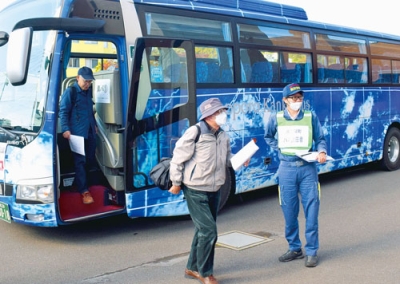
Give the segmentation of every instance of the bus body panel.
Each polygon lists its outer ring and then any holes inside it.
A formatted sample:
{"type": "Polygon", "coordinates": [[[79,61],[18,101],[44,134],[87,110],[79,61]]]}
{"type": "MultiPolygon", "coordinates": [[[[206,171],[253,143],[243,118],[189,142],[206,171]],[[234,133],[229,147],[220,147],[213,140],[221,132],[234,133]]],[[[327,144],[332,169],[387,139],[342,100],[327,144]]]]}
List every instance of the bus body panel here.
{"type": "Polygon", "coordinates": [[[32,184],[42,185],[44,180],[51,184],[53,173],[53,159],[51,151],[53,141],[52,136],[43,130],[33,141],[23,148],[9,145],[5,148],[4,159],[4,184],[12,187],[13,191],[12,196],[5,199],[0,196],[0,201],[7,203],[9,207],[11,216],[14,221],[21,223],[30,223],[39,226],[54,226],[57,224],[56,215],[57,215],[54,202],[47,204],[32,204],[28,201],[23,201],[15,202],[15,199],[18,198],[17,191],[18,185],[32,184]],[[27,219],[27,215],[38,216],[36,220],[31,222],[27,219]]]}

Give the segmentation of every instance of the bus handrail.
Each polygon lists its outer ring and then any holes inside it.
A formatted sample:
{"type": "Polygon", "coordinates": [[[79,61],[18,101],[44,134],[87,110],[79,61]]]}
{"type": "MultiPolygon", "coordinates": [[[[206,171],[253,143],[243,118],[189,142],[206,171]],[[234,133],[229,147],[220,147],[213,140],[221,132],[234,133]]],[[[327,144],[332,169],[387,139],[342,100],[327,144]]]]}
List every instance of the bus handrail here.
{"type": "Polygon", "coordinates": [[[103,122],[101,120],[98,116],[96,116],[96,120],[98,131],[98,133],[97,133],[102,139],[104,141],[109,154],[110,154],[110,162],[112,162],[112,168],[116,168],[118,167],[119,159],[117,156],[116,152],[112,144],[107,137],[103,122]]]}

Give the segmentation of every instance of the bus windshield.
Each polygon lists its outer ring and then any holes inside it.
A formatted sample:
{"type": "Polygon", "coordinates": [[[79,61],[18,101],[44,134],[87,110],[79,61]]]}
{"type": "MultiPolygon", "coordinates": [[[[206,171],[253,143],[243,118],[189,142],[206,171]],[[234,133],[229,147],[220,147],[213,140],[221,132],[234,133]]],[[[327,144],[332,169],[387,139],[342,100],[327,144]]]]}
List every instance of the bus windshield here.
{"type": "MultiPolygon", "coordinates": [[[[48,68],[52,53],[55,34],[55,31],[35,31],[33,34],[31,54],[29,65],[27,83],[21,86],[12,86],[7,79],[6,70],[6,52],[0,52],[0,61],[4,64],[0,64],[0,127],[12,130],[16,130],[36,132],[41,128],[48,85],[48,68]]],[[[32,14],[44,17],[51,17],[55,16],[59,13],[60,1],[49,0],[47,1],[41,1],[40,5],[31,3],[33,1],[26,1],[26,10],[15,9],[13,12],[13,6],[10,6],[4,16],[0,18],[0,25],[3,31],[11,32],[13,28],[9,23],[15,23],[15,19],[24,19],[29,18],[32,14]]],[[[0,47],[0,48],[6,50],[7,46],[0,47]]]]}

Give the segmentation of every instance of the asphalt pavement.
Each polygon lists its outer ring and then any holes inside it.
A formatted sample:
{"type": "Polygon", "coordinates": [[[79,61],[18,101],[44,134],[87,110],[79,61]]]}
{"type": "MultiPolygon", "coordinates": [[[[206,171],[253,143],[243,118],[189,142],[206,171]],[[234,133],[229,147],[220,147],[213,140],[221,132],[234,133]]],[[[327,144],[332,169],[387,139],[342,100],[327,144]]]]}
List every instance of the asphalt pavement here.
{"type": "MultiPolygon", "coordinates": [[[[355,174],[354,178],[340,175],[321,179],[322,193],[320,216],[320,235],[319,266],[312,268],[305,267],[303,258],[282,264],[277,258],[288,249],[283,233],[283,218],[277,200],[277,194],[272,192],[270,196],[261,196],[259,201],[251,200],[251,207],[245,208],[248,204],[247,200],[237,202],[221,213],[218,220],[219,236],[232,232],[249,234],[270,240],[238,249],[217,246],[215,258],[214,275],[221,283],[296,283],[315,284],[325,283],[345,284],[364,283],[400,283],[400,193],[398,172],[383,172],[366,170],[355,174]],[[254,207],[254,214],[241,213],[254,207]]],[[[154,283],[160,284],[181,283],[199,283],[198,281],[184,278],[184,271],[190,247],[191,236],[180,239],[178,234],[175,241],[168,244],[175,246],[175,254],[158,258],[153,261],[85,280],[79,283],[154,283]]],[[[304,245],[304,218],[301,210],[299,218],[302,240],[304,245]]]]}

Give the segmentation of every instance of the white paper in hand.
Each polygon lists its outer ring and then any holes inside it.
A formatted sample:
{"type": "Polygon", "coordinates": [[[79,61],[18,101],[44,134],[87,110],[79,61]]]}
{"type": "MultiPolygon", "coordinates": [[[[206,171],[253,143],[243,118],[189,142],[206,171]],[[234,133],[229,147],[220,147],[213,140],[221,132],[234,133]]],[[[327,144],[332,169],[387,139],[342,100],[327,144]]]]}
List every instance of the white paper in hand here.
{"type": "MultiPolygon", "coordinates": [[[[308,162],[316,162],[319,153],[315,151],[314,152],[302,151],[300,153],[300,151],[296,153],[296,157],[297,156],[302,159],[308,162]]],[[[330,156],[326,155],[326,161],[333,161],[334,159],[330,156]]]]}
{"type": "Polygon", "coordinates": [[[249,143],[244,146],[240,151],[231,158],[231,163],[234,170],[236,170],[240,168],[244,163],[250,159],[259,148],[255,143],[255,141],[253,138],[249,143]]]}
{"type": "Polygon", "coordinates": [[[69,143],[70,145],[71,151],[82,155],[85,156],[84,143],[84,139],[82,136],[70,135],[69,143]]]}

